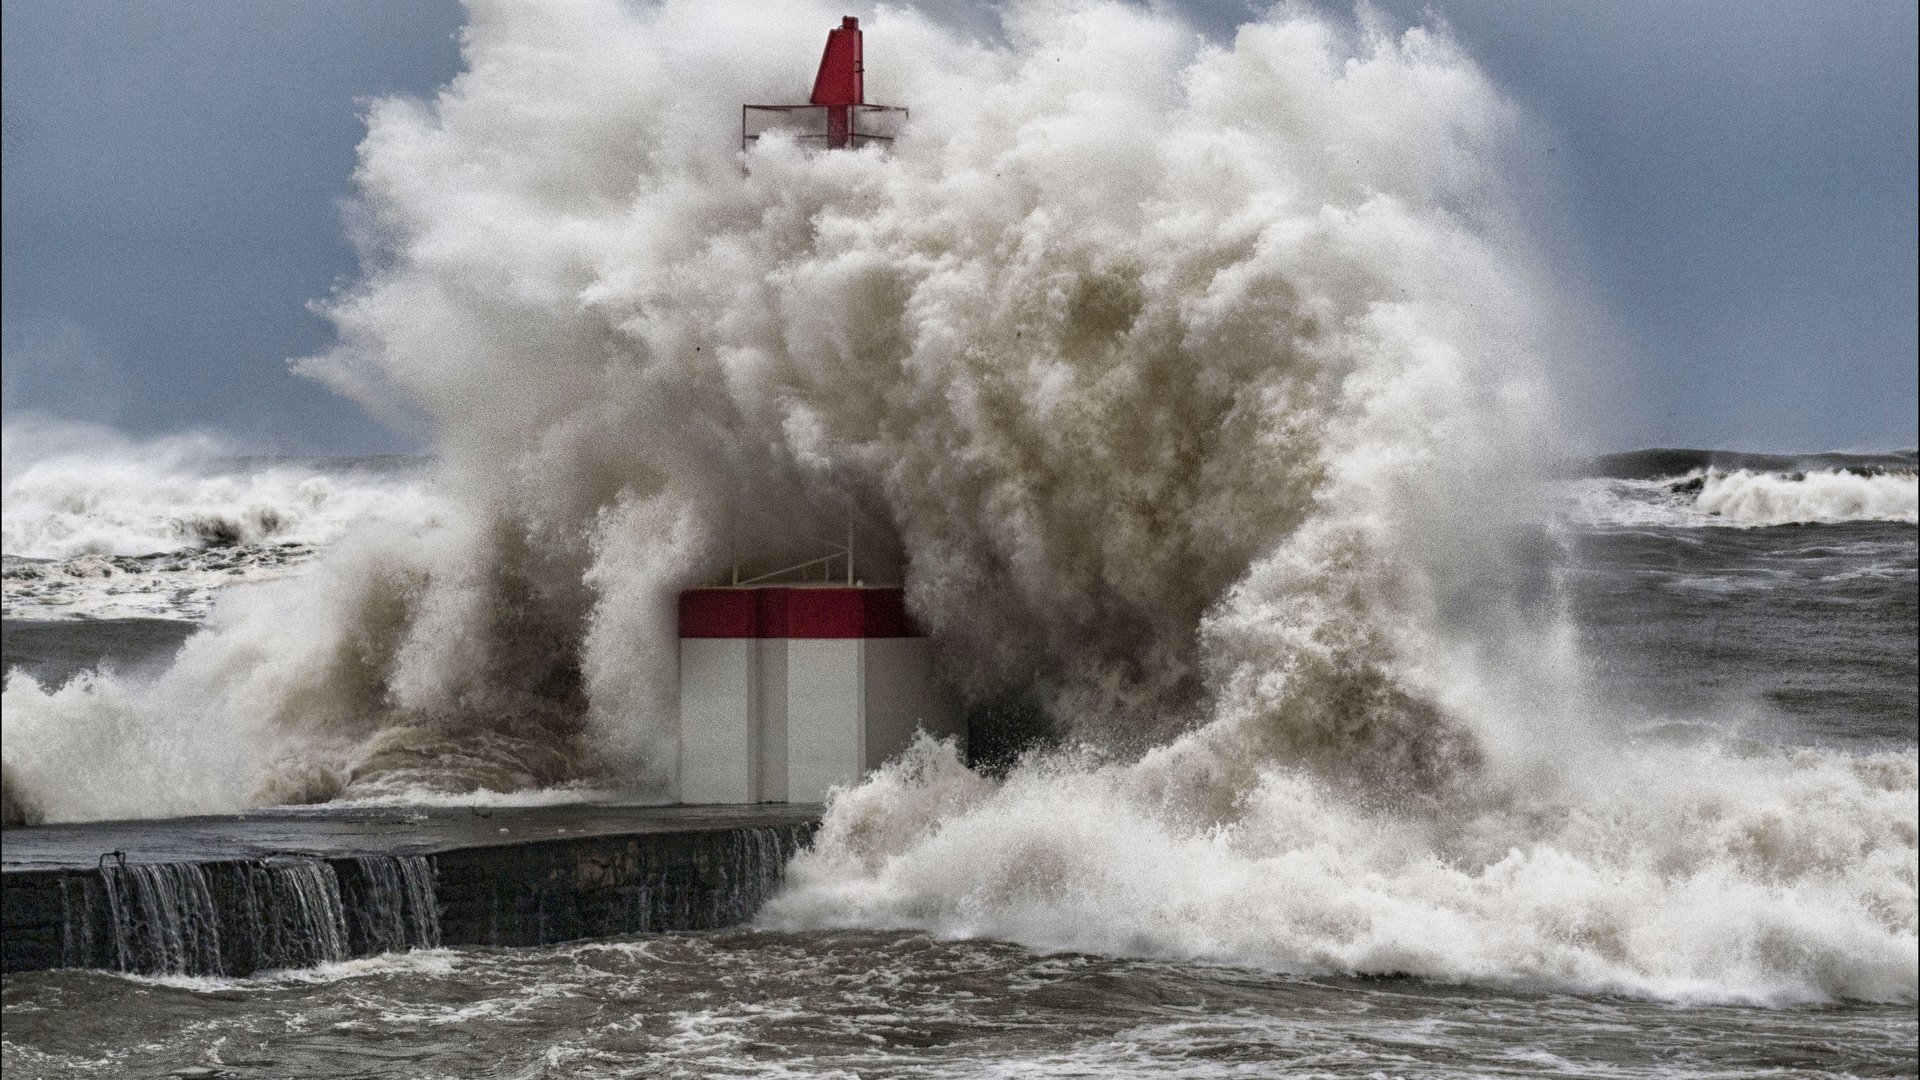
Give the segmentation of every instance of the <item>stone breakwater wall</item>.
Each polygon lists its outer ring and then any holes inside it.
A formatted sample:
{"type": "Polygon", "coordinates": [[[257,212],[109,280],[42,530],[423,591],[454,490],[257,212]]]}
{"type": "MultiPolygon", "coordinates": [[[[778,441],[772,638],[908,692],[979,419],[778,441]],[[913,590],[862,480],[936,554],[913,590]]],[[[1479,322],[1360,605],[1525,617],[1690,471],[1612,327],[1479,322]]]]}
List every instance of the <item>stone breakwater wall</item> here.
{"type": "MultiPolygon", "coordinates": [[[[569,817],[548,812],[510,817],[495,839],[432,846],[429,851],[243,851],[223,858],[193,829],[182,830],[191,852],[108,850],[88,866],[74,864],[88,834],[63,836],[57,857],[12,851],[0,873],[0,958],[7,973],[65,967],[88,967],[148,973],[242,976],[261,970],[304,966],[390,951],[446,945],[531,946],[619,934],[713,929],[745,923],[778,886],[786,863],[812,836],[818,818],[789,812],[767,821],[678,821],[644,813],[626,832],[600,810],[584,829],[553,825],[569,817]]],[[[165,823],[140,823],[140,839],[165,838],[165,823]]],[[[8,830],[7,848],[35,847],[17,840],[34,830],[8,830]]],[[[321,827],[321,841],[342,840],[321,827]]],[[[283,820],[268,831],[289,831],[283,820]]],[[[116,839],[104,830],[93,839],[116,839]]]]}
{"type": "Polygon", "coordinates": [[[527,946],[627,933],[717,929],[747,922],[778,885],[784,866],[813,833],[813,824],[722,829],[623,837],[601,837],[453,851],[437,857],[443,944],[527,946]]]}

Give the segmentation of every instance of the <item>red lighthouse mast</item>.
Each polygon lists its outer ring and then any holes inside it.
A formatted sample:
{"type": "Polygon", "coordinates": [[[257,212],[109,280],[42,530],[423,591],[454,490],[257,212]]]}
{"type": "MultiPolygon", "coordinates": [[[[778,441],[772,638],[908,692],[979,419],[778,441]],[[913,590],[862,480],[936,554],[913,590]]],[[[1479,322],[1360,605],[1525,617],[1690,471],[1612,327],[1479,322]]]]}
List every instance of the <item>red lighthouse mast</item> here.
{"type": "Polygon", "coordinates": [[[765,131],[775,126],[796,128],[795,140],[835,149],[859,148],[870,143],[891,144],[898,126],[907,117],[907,108],[867,103],[864,98],[863,38],[857,17],[846,16],[839,27],[830,30],[808,104],[742,105],[742,147],[743,151],[765,131]]]}
{"type": "Polygon", "coordinates": [[[864,104],[863,38],[857,17],[843,17],[841,26],[830,31],[810,99],[810,104],[826,106],[828,148],[846,148],[851,140],[853,106],[864,104]]]}

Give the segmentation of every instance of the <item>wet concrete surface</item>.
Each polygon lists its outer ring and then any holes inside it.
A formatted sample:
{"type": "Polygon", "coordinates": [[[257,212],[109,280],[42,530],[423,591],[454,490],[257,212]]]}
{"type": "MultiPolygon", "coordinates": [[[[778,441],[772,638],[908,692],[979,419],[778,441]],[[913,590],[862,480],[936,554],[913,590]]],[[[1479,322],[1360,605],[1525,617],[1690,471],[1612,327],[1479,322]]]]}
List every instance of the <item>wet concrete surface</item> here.
{"type": "Polygon", "coordinates": [[[819,819],[821,807],[807,804],[766,804],[735,806],[644,806],[611,802],[521,807],[352,806],[273,809],[234,815],[62,824],[4,829],[0,834],[0,872],[95,868],[106,854],[120,851],[129,862],[233,861],[292,854],[332,858],[360,856],[435,854],[470,848],[498,847],[557,840],[782,826],[809,826],[819,819]]]}
{"type": "Polygon", "coordinates": [[[745,923],[779,884],[786,863],[814,834],[821,808],[812,805],[674,806],[580,803],[530,807],[326,807],[258,811],[242,815],[88,823],[7,829],[0,836],[0,969],[9,973],[63,967],[104,967],[172,974],[242,974],[284,959],[257,941],[292,935],[299,943],[335,927],[334,954],[366,955],[387,946],[363,925],[393,918],[399,910],[371,884],[382,861],[413,859],[428,882],[418,904],[430,909],[434,944],[529,946],[621,934],[716,929],[745,923]],[[287,918],[260,915],[280,904],[273,876],[292,869],[316,883],[287,918]]]}

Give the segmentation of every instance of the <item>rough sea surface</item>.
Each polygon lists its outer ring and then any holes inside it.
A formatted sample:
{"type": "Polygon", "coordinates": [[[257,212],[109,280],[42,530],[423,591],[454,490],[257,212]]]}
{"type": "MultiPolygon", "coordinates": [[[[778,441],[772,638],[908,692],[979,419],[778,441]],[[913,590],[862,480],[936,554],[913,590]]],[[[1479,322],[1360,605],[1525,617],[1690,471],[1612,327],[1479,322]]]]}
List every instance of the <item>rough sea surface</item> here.
{"type": "Polygon", "coordinates": [[[5,1064],[10,1075],[461,1078],[766,1077],[1579,1077],[1912,1076],[1917,1061],[1911,1008],[1845,1004],[1779,1009],[1705,1006],[1384,978],[1282,975],[1239,968],[1036,952],[993,942],[943,942],[910,933],[727,933],[597,942],[537,950],[441,950],[393,955],[242,981],[142,979],[72,971],[7,980],[5,1064]]]}
{"type": "MultiPolygon", "coordinates": [[[[1912,1076],[1920,1065],[1913,986],[1887,1000],[1730,1001],[1724,987],[1661,995],[1570,991],[1511,976],[1441,979],[1089,954],[906,930],[783,929],[770,917],[761,928],[513,950],[435,949],[239,979],[151,978],[66,970],[6,978],[0,1056],[9,1077],[706,1077],[710,1076],[1577,1077],[1912,1076]]],[[[1689,480],[1715,474],[1707,454],[1663,475],[1634,477],[1630,463],[1602,462],[1613,474],[1566,482],[1560,577],[1613,722],[1632,745],[1728,744],[1758,758],[1808,749],[1912,755],[1916,742],[1916,529],[1910,517],[1755,526],[1699,513],[1689,480]]],[[[9,621],[6,666],[48,677],[107,662],[128,671],[162,666],[190,621],[9,621]]],[[[1812,945],[1778,938],[1769,947],[1790,952],[1812,945]]]]}
{"type": "Polygon", "coordinates": [[[1912,1073],[1920,762],[1915,733],[1915,460],[1912,453],[1762,457],[1647,450],[1568,471],[1574,374],[1605,366],[1589,312],[1534,217],[1548,135],[1444,30],[1279,4],[1217,40],[1152,4],[1009,0],[987,40],[909,8],[881,8],[867,25],[867,91],[915,110],[890,151],[816,152],[777,130],[741,149],[737,105],[795,93],[838,7],[583,1],[470,4],[461,73],[431,98],[369,101],[350,215],[363,266],[319,305],[335,339],[294,369],[433,435],[421,470],[233,460],[185,444],[7,427],[4,815],[9,824],[232,813],[295,803],[496,800],[609,788],[670,800],[678,761],[676,594],[744,569],[787,567],[846,543],[868,582],[896,581],[995,748],[991,761],[924,740],[835,798],[751,933],[504,953],[460,949],[225,985],[58,973],[7,980],[4,1040],[9,1073],[548,1074],[1200,1073],[1912,1073]],[[199,626],[179,641],[133,617],[199,626]]]}

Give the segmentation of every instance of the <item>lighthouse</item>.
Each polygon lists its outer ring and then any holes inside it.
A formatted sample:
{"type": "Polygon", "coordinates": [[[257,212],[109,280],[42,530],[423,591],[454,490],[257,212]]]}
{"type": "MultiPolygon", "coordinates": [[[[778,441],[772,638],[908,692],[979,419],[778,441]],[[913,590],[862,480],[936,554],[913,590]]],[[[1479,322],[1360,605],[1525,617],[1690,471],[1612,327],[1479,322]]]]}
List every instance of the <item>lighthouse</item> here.
{"type": "Polygon", "coordinates": [[[742,106],[741,148],[745,151],[764,134],[777,128],[788,132],[801,144],[830,149],[857,149],[867,146],[890,146],[908,116],[907,108],[870,103],[865,100],[863,34],[857,17],[846,16],[839,27],[830,29],[808,103],[786,104],[750,104],[742,106]]]}
{"type": "MultiPolygon", "coordinates": [[[[851,523],[846,546],[826,556],[743,582],[736,568],[731,584],[687,590],[679,596],[679,795],[687,803],[821,802],[835,786],[848,787],[911,743],[916,731],[964,740],[960,711],[937,680],[928,641],[907,612],[902,587],[862,583],[854,578],[851,523]],[[841,580],[792,580],[792,575],[831,568],[845,571],[841,580]]],[[[863,37],[858,18],[849,16],[829,32],[808,103],[742,105],[742,151],[776,127],[801,144],[831,151],[890,145],[908,110],[865,101],[863,37]]]]}
{"type": "Polygon", "coordinates": [[[965,740],[959,710],[937,681],[928,641],[913,624],[899,587],[812,584],[723,586],[687,590],[679,596],[680,799],[688,803],[821,802],[834,786],[849,786],[910,744],[917,731],[965,740]]]}

